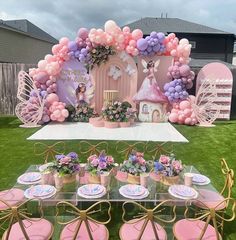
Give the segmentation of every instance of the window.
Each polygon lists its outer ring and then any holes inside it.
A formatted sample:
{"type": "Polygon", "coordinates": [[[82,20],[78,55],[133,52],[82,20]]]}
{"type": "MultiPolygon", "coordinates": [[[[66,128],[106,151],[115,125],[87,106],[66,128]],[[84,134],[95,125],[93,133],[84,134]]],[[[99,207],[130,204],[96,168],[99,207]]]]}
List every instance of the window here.
{"type": "Polygon", "coordinates": [[[148,105],[146,104],[144,104],[142,108],[142,113],[147,114],[148,114],[148,105]]]}
{"type": "Polygon", "coordinates": [[[194,41],[190,41],[188,42],[192,45],[192,49],[195,49],[196,47],[196,42],[194,41]]]}

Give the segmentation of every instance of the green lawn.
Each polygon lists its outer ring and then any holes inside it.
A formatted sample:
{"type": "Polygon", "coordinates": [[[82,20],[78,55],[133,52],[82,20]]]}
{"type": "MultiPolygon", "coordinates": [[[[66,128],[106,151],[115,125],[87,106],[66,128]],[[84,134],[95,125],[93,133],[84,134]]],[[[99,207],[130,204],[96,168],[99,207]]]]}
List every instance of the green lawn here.
{"type": "MultiPolygon", "coordinates": [[[[214,186],[219,190],[223,187],[222,175],[220,169],[220,160],[223,156],[227,161],[229,166],[236,171],[236,121],[227,121],[225,122],[218,122],[216,128],[206,128],[183,126],[175,125],[176,129],[186,137],[189,141],[189,143],[174,143],[174,150],[177,157],[182,160],[184,164],[188,165],[193,164],[202,173],[208,175],[211,179],[214,186]]],[[[42,163],[42,159],[34,155],[34,142],[25,140],[27,137],[34,133],[38,129],[23,129],[18,127],[19,122],[16,118],[9,116],[1,116],[0,120],[0,170],[1,182],[0,189],[4,189],[12,187],[16,180],[16,178],[26,170],[30,164],[37,164],[42,163]]],[[[227,236],[223,239],[236,239],[236,223],[226,224],[225,231],[227,236]]],[[[114,142],[110,142],[109,147],[109,153],[114,156],[117,162],[122,162],[124,159],[115,152],[115,146],[114,142]]],[[[66,141],[66,145],[67,151],[75,151],[79,153],[78,145],[78,141],[66,141]]],[[[116,223],[114,225],[110,224],[109,228],[112,233],[111,239],[116,239],[117,229],[116,223]]],[[[234,186],[233,193],[233,197],[236,198],[236,189],[234,186]]]]}

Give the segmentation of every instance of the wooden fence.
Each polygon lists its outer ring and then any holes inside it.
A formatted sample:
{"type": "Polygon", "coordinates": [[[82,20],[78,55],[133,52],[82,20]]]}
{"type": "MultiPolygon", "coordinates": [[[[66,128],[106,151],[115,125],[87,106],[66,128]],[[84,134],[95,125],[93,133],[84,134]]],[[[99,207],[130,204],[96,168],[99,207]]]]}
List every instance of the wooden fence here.
{"type": "Polygon", "coordinates": [[[15,107],[17,103],[17,97],[18,77],[18,72],[21,70],[28,72],[29,68],[37,67],[35,66],[37,65],[30,64],[10,63],[0,63],[0,114],[13,115],[15,114],[15,107]]]}

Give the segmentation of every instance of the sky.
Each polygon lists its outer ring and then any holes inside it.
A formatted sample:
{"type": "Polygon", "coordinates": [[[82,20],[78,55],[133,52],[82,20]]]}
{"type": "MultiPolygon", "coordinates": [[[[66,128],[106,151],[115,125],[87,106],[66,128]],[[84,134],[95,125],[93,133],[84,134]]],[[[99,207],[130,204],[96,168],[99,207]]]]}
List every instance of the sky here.
{"type": "Polygon", "coordinates": [[[119,27],[145,17],[160,17],[162,13],[167,15],[172,18],[179,18],[201,24],[232,33],[236,34],[236,0],[161,0],[100,0],[19,0],[0,0],[0,19],[6,20],[19,19],[26,19],[58,39],[63,36],[67,36],[71,39],[75,38],[77,30],[81,27],[92,28],[99,28],[103,27],[105,22],[110,19],[116,21],[119,27]]]}

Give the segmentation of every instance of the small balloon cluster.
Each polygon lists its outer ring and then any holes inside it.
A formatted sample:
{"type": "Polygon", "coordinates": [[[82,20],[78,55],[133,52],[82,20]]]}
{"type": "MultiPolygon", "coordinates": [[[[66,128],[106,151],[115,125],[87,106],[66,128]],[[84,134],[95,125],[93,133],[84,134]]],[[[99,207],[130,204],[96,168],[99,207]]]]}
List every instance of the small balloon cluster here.
{"type": "Polygon", "coordinates": [[[151,32],[150,36],[148,36],[144,38],[139,39],[137,42],[137,47],[139,51],[139,54],[143,56],[153,56],[156,54],[160,55],[164,53],[165,51],[165,44],[164,46],[165,37],[164,33],[160,32],[156,33],[158,32],[152,31],[154,32],[151,32]]]}
{"type": "Polygon", "coordinates": [[[169,121],[173,123],[183,124],[188,125],[194,125],[198,122],[195,114],[192,107],[192,103],[195,101],[195,97],[191,95],[190,94],[189,98],[179,103],[175,103],[174,102],[173,107],[169,116],[169,121]]]}

